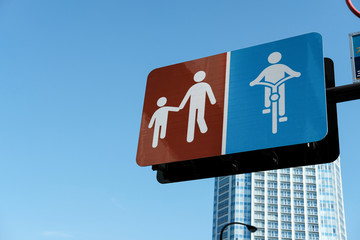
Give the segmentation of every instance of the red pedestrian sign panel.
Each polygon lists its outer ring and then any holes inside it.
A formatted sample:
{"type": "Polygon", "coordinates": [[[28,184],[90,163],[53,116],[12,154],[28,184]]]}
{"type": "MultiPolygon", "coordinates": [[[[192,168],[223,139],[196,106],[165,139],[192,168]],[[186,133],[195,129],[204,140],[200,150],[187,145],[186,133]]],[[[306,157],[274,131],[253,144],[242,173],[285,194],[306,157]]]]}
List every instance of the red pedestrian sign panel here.
{"type": "Polygon", "coordinates": [[[148,76],[141,125],[137,157],[137,163],[141,166],[146,166],[221,155],[222,147],[222,142],[226,69],[226,53],[209,57],[173,65],[153,70],[148,76]]]}

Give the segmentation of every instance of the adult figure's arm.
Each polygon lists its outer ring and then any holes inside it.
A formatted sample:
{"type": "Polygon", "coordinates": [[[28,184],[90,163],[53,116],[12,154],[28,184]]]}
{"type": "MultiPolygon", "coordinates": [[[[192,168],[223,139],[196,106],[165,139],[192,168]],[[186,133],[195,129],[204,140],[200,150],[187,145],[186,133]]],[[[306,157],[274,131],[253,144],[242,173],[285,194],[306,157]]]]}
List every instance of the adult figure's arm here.
{"type": "Polygon", "coordinates": [[[216,99],[212,90],[210,86],[210,85],[207,84],[206,87],[206,91],[209,98],[210,102],[212,105],[216,103],[216,99]]]}
{"type": "Polygon", "coordinates": [[[190,97],[192,95],[190,93],[191,87],[187,92],[182,101],[180,105],[179,104],[179,109],[183,109],[186,103],[190,97]]]}
{"type": "Polygon", "coordinates": [[[154,125],[155,120],[156,110],[155,112],[152,116],[148,126],[148,128],[152,128],[153,124],[154,125]]]}

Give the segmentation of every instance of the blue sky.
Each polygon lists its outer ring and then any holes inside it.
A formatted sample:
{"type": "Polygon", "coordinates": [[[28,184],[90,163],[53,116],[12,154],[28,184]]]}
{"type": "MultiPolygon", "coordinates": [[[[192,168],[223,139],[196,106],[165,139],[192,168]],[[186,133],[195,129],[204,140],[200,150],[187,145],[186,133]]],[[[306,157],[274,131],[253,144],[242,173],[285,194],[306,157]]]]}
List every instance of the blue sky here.
{"type": "MultiPolygon", "coordinates": [[[[323,36],[325,56],[332,58],[335,64],[336,86],[352,83],[348,34],[360,31],[360,20],[349,11],[344,1],[309,0],[295,1],[276,0],[242,1],[229,0],[225,1],[142,1],[21,0],[0,0],[0,7],[0,240],[53,240],[64,239],[85,240],[142,239],[173,240],[188,239],[207,240],[211,238],[212,225],[213,179],[163,185],[158,183],[150,167],[139,167],[135,161],[142,109],[147,75],[152,69],[311,32],[318,32],[323,36]]],[[[348,238],[357,239],[360,212],[359,197],[359,167],[360,105],[359,100],[338,104],[338,116],[345,206],[348,238]]]]}

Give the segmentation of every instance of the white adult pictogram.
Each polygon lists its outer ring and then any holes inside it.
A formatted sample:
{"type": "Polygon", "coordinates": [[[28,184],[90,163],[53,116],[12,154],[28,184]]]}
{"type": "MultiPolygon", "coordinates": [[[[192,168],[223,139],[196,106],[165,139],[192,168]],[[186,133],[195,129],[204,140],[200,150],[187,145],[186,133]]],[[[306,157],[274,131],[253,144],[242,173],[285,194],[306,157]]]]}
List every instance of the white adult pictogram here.
{"type": "Polygon", "coordinates": [[[285,81],[291,78],[296,77],[300,77],[302,73],[294,71],[287,66],[283,64],[278,64],[282,57],[281,53],[277,52],[274,52],[269,55],[268,60],[271,65],[263,70],[257,78],[251,82],[250,81],[250,86],[259,85],[265,85],[265,99],[264,103],[265,109],[261,112],[264,114],[272,112],[272,130],[274,134],[277,133],[277,121],[282,122],[288,121],[285,115],[285,81]],[[272,110],[269,108],[272,104],[272,110]],[[264,78],[264,82],[260,81],[264,78]],[[278,115],[281,117],[278,119],[278,115]]]}
{"type": "Polygon", "coordinates": [[[191,87],[189,89],[183,99],[179,107],[182,110],[189,99],[190,99],[190,105],[188,122],[187,135],[187,142],[191,143],[194,139],[195,128],[196,120],[199,127],[201,133],[206,133],[208,129],[207,125],[204,118],[205,112],[206,97],[208,96],[211,104],[215,104],[216,100],[212,90],[209,84],[201,81],[205,80],[206,74],[204,71],[198,71],[193,78],[196,83],[191,87]]]}
{"type": "Polygon", "coordinates": [[[155,148],[158,146],[159,134],[160,132],[160,139],[164,139],[166,135],[168,116],[169,111],[179,112],[179,108],[176,107],[164,106],[165,105],[167,101],[166,97],[160,97],[157,102],[157,107],[161,107],[155,111],[151,118],[148,128],[152,128],[154,125],[153,139],[152,143],[152,147],[155,148]]]}

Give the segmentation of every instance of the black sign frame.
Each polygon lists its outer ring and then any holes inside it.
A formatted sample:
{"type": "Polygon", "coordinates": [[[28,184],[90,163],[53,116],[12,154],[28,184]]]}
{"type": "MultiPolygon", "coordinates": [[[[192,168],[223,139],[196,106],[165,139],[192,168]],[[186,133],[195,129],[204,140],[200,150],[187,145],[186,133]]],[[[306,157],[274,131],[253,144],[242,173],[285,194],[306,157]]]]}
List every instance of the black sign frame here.
{"type": "MultiPolygon", "coordinates": [[[[246,173],[270,170],[311,165],[334,162],[339,156],[340,152],[339,147],[339,143],[336,102],[330,102],[327,95],[327,106],[328,132],[324,139],[316,142],[307,143],[253,151],[219,156],[172,163],[161,164],[152,166],[152,170],[157,171],[157,180],[161,183],[169,183],[193,180],[246,173]]],[[[326,89],[335,87],[334,68],[333,60],[325,58],[325,73],[326,89]]]]}

